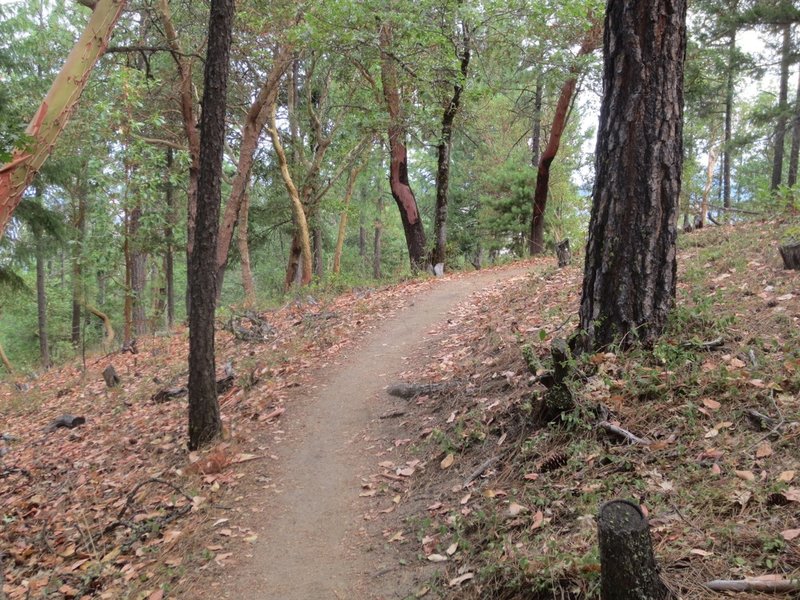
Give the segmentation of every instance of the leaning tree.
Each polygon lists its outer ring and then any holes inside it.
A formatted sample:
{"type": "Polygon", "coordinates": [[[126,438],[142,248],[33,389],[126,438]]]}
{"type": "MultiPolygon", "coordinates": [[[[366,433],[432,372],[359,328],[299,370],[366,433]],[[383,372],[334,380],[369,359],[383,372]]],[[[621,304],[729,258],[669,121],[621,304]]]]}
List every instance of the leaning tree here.
{"type": "Polygon", "coordinates": [[[593,193],[593,204],[587,245],[580,315],[579,345],[585,350],[596,349],[618,341],[624,346],[636,342],[650,346],[663,331],[676,292],[676,223],[682,164],[683,77],[686,42],[686,0],[608,0],[605,19],[603,94],[596,154],[596,176],[593,193]]]}

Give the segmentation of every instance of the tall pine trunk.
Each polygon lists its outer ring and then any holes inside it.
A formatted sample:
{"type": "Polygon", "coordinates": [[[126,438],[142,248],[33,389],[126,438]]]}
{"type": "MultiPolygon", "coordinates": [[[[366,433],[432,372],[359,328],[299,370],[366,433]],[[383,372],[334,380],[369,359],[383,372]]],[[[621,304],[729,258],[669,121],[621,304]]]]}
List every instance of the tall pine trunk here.
{"type": "Polygon", "coordinates": [[[686,0],[609,0],[605,19],[603,93],[596,154],[596,175],[587,245],[580,315],[580,337],[575,341],[582,350],[593,350],[616,342],[626,346],[639,342],[651,346],[662,332],[674,302],[676,286],[676,226],[682,167],[683,76],[686,47],[686,0]]]}
{"type": "Polygon", "coordinates": [[[210,267],[215,265],[220,212],[222,164],[225,135],[225,118],[230,49],[234,14],[234,0],[211,0],[200,129],[200,171],[194,246],[189,265],[189,285],[191,289],[191,298],[189,318],[190,334],[188,391],[189,397],[189,448],[193,450],[217,438],[222,430],[216,387],[215,364],[215,337],[216,269],[210,267]]]}
{"type": "Polygon", "coordinates": [[[735,83],[736,34],[735,27],[731,32],[728,44],[728,56],[726,90],[724,138],[722,148],[723,186],[723,205],[726,209],[731,207],[731,149],[735,83]]]}
{"type": "Polygon", "coordinates": [[[79,183],[77,190],[77,204],[73,218],[73,224],[75,237],[71,252],[72,311],[71,330],[71,342],[74,348],[79,348],[81,339],[81,323],[83,299],[83,279],[82,250],[86,228],[86,218],[87,202],[83,185],[79,183]]]}
{"type": "Polygon", "coordinates": [[[396,65],[391,53],[393,37],[392,25],[384,22],[380,27],[379,41],[381,52],[381,73],[383,94],[389,119],[388,134],[390,157],[389,177],[391,192],[399,210],[404,231],[412,271],[424,270],[426,242],[423,225],[414,194],[410,186],[408,175],[406,136],[396,65]]]}
{"type": "MultiPolygon", "coordinates": [[[[37,317],[40,357],[41,364],[44,369],[48,369],[51,365],[47,320],[47,307],[46,284],[45,261],[45,249],[46,245],[43,231],[39,228],[35,228],[34,234],[35,239],[36,280],[37,302],[37,317]]],[[[37,183],[35,186],[35,194],[38,202],[40,202],[43,194],[41,184],[37,183]]]]}
{"type": "Polygon", "coordinates": [[[467,22],[462,22],[460,62],[460,75],[458,80],[454,83],[452,96],[446,104],[442,117],[440,139],[437,149],[437,170],[435,183],[436,191],[435,217],[434,224],[434,246],[431,257],[431,264],[444,264],[446,259],[447,229],[446,225],[448,208],[450,171],[453,124],[460,107],[462,93],[466,83],[471,52],[470,43],[470,30],[467,22]]]}
{"type": "Polygon", "coordinates": [[[792,141],[787,178],[787,186],[792,187],[797,183],[798,169],[798,161],[800,157],[800,70],[798,70],[798,79],[792,130],[792,141]]]}
{"type": "Polygon", "coordinates": [[[791,60],[791,24],[782,25],[783,38],[782,43],[778,107],[779,112],[775,128],[773,165],[770,189],[774,191],[782,184],[782,177],[788,105],[788,88],[789,68],[791,60]]]}

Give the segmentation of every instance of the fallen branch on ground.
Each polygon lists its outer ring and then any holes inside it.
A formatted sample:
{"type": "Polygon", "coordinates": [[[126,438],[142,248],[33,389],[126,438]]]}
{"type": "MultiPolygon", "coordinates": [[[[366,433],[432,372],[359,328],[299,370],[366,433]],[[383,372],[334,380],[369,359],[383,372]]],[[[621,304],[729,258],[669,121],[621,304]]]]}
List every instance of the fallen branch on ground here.
{"type": "Polygon", "coordinates": [[[614,425],[607,421],[601,421],[596,425],[600,428],[609,433],[622,437],[632,443],[648,446],[653,442],[643,438],[640,438],[634,434],[618,426],[614,425]]]}
{"type": "Polygon", "coordinates": [[[462,488],[467,486],[483,474],[487,470],[496,464],[500,460],[500,456],[495,456],[490,458],[485,461],[476,469],[469,476],[464,482],[462,488]]]}
{"type": "Polygon", "coordinates": [[[453,382],[444,382],[442,383],[427,383],[417,384],[399,383],[391,385],[387,389],[387,393],[392,396],[410,400],[422,395],[428,395],[442,392],[454,386],[453,382]]]}
{"type": "Polygon", "coordinates": [[[714,591],[764,592],[779,593],[800,591],[800,580],[796,579],[791,580],[781,579],[766,579],[753,578],[755,579],[737,580],[716,580],[705,583],[705,587],[714,591]]]}

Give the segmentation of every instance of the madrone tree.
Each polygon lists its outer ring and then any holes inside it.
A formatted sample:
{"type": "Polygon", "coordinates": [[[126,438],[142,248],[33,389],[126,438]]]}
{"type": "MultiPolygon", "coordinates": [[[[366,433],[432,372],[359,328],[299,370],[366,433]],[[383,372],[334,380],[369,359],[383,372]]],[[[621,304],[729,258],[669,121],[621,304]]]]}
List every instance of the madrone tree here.
{"type": "Polygon", "coordinates": [[[682,165],[683,74],[686,43],[686,0],[608,0],[605,19],[603,93],[596,154],[596,175],[586,257],[581,305],[579,346],[584,350],[593,350],[618,341],[624,346],[637,342],[650,346],[662,332],[674,301],[676,286],[676,222],[682,165]]]}

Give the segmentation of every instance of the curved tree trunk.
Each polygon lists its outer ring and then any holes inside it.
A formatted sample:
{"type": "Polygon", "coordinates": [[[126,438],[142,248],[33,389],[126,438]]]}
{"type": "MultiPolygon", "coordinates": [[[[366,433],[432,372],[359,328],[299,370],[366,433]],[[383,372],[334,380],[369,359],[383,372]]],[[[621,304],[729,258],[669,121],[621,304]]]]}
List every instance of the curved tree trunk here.
{"type": "Polygon", "coordinates": [[[627,346],[638,341],[651,346],[662,332],[674,301],[676,286],[676,248],[678,203],[681,186],[682,157],[683,79],[686,44],[686,0],[656,0],[649,2],[634,0],[609,0],[605,20],[603,94],[596,154],[596,175],[586,254],[580,315],[581,338],[575,341],[587,351],[617,342],[627,346]]]}
{"type": "Polygon", "coordinates": [[[285,283],[287,289],[293,285],[299,272],[301,285],[307,285],[311,282],[313,270],[311,245],[308,224],[304,208],[297,189],[293,181],[289,170],[287,158],[282,144],[276,122],[276,103],[272,102],[269,107],[269,116],[268,131],[271,137],[282,177],[290,198],[295,229],[285,283]]]}
{"type": "Polygon", "coordinates": [[[392,195],[399,209],[406,240],[412,271],[424,270],[426,242],[423,225],[414,194],[409,184],[407,163],[406,132],[403,122],[402,106],[395,62],[389,53],[392,43],[393,35],[391,23],[383,23],[380,27],[379,39],[381,51],[381,70],[383,94],[389,118],[388,137],[390,156],[390,186],[392,195]]]}
{"type": "Polygon", "coordinates": [[[218,293],[221,293],[229,252],[237,222],[242,219],[243,205],[260,136],[269,119],[269,107],[276,102],[280,80],[293,61],[293,47],[286,44],[278,50],[274,58],[272,69],[261,87],[257,96],[248,110],[243,129],[236,174],[233,179],[230,192],[221,223],[217,251],[217,269],[218,293]]]}
{"type": "MultiPolygon", "coordinates": [[[[577,82],[578,75],[581,67],[575,63],[570,69],[570,76],[563,85],[557,102],[549,137],[548,143],[539,160],[533,205],[529,243],[529,250],[532,255],[539,254],[544,251],[544,218],[549,188],[550,167],[559,150],[561,138],[568,122],[568,114],[577,82]]],[[[602,32],[601,24],[590,17],[593,22],[591,28],[586,32],[577,55],[576,60],[591,53],[597,48],[602,32]]]]}
{"type": "Polygon", "coordinates": [[[217,394],[215,370],[215,336],[216,270],[210,267],[215,265],[221,196],[221,182],[225,129],[225,118],[230,49],[234,14],[234,0],[211,0],[208,33],[208,43],[204,77],[204,92],[201,117],[200,177],[198,183],[197,217],[194,249],[191,256],[189,272],[189,285],[192,291],[189,316],[190,336],[188,392],[189,400],[189,448],[193,450],[216,439],[222,431],[217,394]]]}

